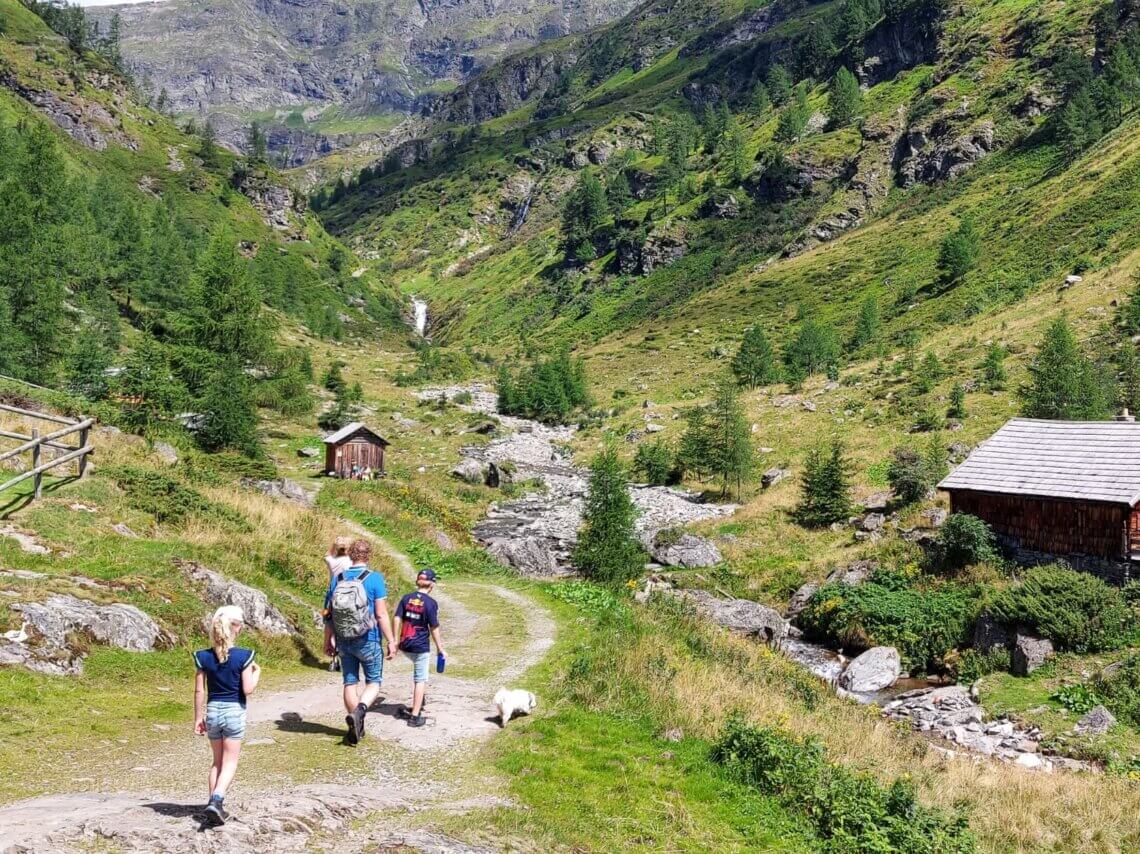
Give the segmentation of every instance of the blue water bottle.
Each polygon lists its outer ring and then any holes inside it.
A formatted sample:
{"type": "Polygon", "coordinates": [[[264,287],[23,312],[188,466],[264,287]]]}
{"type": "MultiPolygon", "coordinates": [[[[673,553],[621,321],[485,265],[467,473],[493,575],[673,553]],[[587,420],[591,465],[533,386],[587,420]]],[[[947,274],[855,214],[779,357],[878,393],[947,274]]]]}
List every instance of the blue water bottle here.
{"type": "Polygon", "coordinates": [[[437,660],[436,665],[437,673],[444,673],[446,659],[444,653],[437,653],[437,660]]]}

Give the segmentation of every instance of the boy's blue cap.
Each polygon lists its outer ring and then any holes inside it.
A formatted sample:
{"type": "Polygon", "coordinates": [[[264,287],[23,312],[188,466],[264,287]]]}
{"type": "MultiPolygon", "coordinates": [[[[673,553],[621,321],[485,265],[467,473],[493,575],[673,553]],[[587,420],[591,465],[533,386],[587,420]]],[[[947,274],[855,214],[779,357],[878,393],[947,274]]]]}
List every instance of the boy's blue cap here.
{"type": "Polygon", "coordinates": [[[422,578],[433,583],[436,582],[437,578],[436,572],[431,568],[425,568],[419,571],[417,578],[418,579],[422,578]]]}

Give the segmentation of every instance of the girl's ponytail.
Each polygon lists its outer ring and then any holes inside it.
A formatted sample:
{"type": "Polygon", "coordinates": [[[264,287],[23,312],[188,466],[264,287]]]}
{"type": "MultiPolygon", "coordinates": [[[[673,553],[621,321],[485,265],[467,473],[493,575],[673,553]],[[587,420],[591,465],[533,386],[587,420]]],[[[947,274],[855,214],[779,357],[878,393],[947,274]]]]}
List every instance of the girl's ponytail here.
{"type": "Polygon", "coordinates": [[[240,607],[232,605],[227,605],[218,608],[211,619],[210,630],[210,640],[217,659],[221,663],[225,663],[228,658],[229,651],[233,645],[236,633],[235,624],[240,624],[244,622],[244,616],[240,607]]]}

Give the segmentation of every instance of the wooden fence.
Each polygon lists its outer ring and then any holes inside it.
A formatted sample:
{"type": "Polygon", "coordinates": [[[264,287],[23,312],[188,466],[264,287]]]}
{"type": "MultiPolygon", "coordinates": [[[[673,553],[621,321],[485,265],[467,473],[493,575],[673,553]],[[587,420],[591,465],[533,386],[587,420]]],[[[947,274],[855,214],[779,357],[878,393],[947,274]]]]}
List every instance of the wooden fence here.
{"type": "Polygon", "coordinates": [[[45,433],[39,428],[32,428],[30,435],[0,429],[0,439],[9,439],[22,442],[17,446],[0,453],[0,463],[26,453],[31,454],[31,468],[0,484],[0,491],[6,490],[28,479],[34,479],[34,498],[40,498],[42,494],[42,481],[44,473],[73,461],[77,461],[77,474],[80,479],[85,475],[89,455],[94,452],[94,446],[88,443],[90,429],[94,423],[94,418],[76,419],[27,410],[0,403],[0,412],[8,412],[53,425],[62,425],[45,433]],[[48,462],[44,461],[44,448],[60,453],[48,462]],[[74,434],[78,434],[78,445],[65,444],[62,440],[74,434]]]}

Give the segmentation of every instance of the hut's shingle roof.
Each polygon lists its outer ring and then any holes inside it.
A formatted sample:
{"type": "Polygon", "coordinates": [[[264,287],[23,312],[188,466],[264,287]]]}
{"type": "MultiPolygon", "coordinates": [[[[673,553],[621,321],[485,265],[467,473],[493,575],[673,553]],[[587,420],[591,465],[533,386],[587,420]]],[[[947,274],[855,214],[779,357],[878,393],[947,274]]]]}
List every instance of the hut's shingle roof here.
{"type": "Polygon", "coordinates": [[[1026,419],[1012,419],[973,451],[968,458],[939,484],[940,489],[1028,495],[1136,505],[1140,500],[1140,422],[1075,422],[1026,419]]]}
{"type": "Polygon", "coordinates": [[[353,422],[346,425],[339,430],[324,438],[324,443],[329,444],[337,444],[351,436],[358,431],[363,429],[373,436],[384,445],[390,444],[386,439],[361,422],[353,422]]]}

